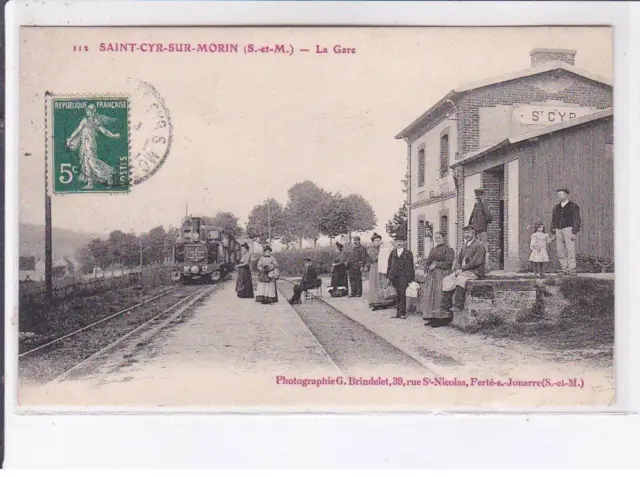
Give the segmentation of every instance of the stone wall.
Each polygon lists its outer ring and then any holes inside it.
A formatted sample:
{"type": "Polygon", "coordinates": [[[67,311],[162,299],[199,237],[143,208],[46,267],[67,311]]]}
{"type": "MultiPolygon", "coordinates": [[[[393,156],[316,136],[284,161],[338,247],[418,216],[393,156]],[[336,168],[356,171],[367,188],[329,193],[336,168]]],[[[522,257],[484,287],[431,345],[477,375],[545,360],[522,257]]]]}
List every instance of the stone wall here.
{"type": "Polygon", "coordinates": [[[549,285],[539,280],[524,278],[526,279],[502,279],[471,281],[467,283],[467,291],[464,311],[454,314],[452,325],[465,331],[473,331],[482,327],[509,323],[547,320],[554,321],[560,319],[563,309],[569,303],[562,295],[557,284],[549,285]]]}

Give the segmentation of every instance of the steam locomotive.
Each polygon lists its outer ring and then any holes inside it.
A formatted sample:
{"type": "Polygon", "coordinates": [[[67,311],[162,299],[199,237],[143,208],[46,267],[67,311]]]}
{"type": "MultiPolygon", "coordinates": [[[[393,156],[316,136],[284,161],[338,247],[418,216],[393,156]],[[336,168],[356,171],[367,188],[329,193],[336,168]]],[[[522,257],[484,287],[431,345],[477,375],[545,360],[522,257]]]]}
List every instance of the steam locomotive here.
{"type": "Polygon", "coordinates": [[[173,262],[175,267],[172,271],[172,279],[184,283],[197,281],[205,283],[217,282],[233,270],[240,256],[240,245],[235,238],[224,232],[222,228],[213,226],[205,225],[200,217],[187,216],[183,221],[178,239],[174,245],[173,254],[173,262]]]}

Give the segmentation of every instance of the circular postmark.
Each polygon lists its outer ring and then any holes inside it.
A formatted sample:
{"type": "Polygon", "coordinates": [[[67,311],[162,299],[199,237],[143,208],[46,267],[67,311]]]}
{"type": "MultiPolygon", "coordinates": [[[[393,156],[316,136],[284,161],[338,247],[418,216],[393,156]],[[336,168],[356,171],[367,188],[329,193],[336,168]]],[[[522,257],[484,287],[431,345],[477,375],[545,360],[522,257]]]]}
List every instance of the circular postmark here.
{"type": "Polygon", "coordinates": [[[132,88],[131,99],[130,177],[130,184],[134,185],[142,183],[158,171],[164,163],[171,149],[173,134],[173,128],[169,111],[163,98],[153,86],[146,82],[135,78],[128,78],[127,80],[132,88]]]}

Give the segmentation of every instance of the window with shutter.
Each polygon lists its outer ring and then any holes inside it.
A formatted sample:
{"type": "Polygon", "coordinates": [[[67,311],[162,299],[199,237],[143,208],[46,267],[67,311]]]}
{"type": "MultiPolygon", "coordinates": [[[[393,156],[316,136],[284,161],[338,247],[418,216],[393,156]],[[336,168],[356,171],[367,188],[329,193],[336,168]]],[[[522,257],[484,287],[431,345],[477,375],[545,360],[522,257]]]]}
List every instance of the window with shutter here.
{"type": "Polygon", "coordinates": [[[425,183],[426,171],[426,162],[425,149],[421,148],[418,153],[418,187],[424,187],[425,183]]]}
{"type": "Polygon", "coordinates": [[[449,134],[443,134],[440,139],[440,177],[442,178],[446,177],[449,173],[449,134]]]}
{"type": "Polygon", "coordinates": [[[439,231],[444,232],[448,237],[448,216],[446,215],[442,215],[440,218],[440,226],[439,231]]]}

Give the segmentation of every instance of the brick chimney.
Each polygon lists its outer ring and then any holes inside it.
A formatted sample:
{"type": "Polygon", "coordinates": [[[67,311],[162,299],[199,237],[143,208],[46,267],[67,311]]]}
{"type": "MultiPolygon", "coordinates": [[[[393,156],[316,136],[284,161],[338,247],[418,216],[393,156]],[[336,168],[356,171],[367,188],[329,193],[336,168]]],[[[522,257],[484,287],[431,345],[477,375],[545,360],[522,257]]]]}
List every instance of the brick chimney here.
{"type": "Polygon", "coordinates": [[[531,68],[537,67],[549,62],[560,61],[573,66],[575,63],[576,50],[558,49],[537,48],[530,52],[531,60],[531,68]]]}

